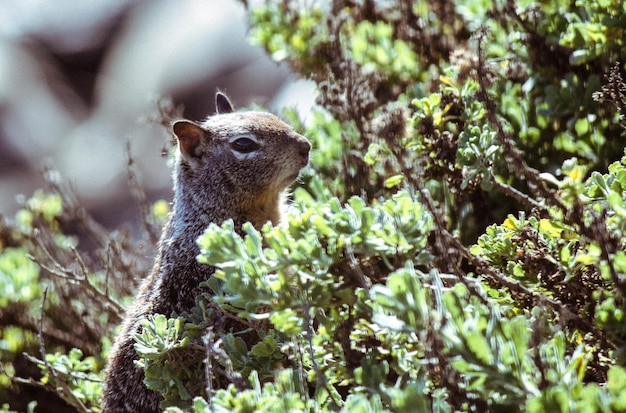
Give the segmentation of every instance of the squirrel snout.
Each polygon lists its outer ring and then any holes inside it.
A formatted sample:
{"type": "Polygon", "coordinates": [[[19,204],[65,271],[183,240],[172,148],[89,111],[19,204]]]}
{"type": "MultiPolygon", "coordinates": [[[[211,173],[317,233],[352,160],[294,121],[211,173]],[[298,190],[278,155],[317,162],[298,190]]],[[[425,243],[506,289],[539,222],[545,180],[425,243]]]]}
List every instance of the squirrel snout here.
{"type": "Polygon", "coordinates": [[[311,149],[311,145],[309,141],[305,138],[301,136],[301,140],[298,141],[298,147],[297,145],[298,153],[304,158],[308,158],[308,155],[311,149]]]}

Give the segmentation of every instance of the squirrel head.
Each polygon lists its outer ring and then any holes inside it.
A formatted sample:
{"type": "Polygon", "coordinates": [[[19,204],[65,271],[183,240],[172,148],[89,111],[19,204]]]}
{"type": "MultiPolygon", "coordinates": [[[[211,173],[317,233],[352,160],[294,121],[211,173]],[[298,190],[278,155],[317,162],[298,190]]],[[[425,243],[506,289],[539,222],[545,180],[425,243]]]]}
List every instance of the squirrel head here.
{"type": "Polygon", "coordinates": [[[307,139],[294,131],[293,128],[272,114],[263,112],[235,112],[231,103],[225,95],[219,92],[216,96],[217,114],[200,123],[187,120],[181,120],[174,123],[172,129],[178,141],[176,186],[189,186],[190,192],[211,191],[213,196],[233,198],[231,205],[240,201],[245,209],[249,203],[249,208],[266,208],[268,203],[277,202],[282,191],[296,179],[301,169],[308,164],[311,145],[307,139]]]}

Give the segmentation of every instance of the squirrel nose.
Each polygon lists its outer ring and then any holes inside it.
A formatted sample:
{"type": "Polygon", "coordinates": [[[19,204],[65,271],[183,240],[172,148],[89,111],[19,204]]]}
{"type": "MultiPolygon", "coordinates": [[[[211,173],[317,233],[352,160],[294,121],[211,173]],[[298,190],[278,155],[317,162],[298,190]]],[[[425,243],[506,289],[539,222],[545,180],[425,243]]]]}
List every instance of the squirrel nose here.
{"type": "Polygon", "coordinates": [[[311,144],[310,143],[306,138],[302,137],[301,136],[302,139],[298,141],[298,150],[299,154],[303,157],[307,157],[309,153],[311,148],[311,144]]]}

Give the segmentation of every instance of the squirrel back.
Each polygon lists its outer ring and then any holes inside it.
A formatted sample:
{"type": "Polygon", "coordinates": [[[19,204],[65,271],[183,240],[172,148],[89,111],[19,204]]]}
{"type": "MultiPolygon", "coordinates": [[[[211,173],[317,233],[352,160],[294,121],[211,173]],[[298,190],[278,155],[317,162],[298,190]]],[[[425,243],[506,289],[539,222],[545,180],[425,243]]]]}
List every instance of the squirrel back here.
{"type": "Polygon", "coordinates": [[[143,370],[135,365],[137,357],[134,347],[133,334],[140,332],[141,321],[151,314],[162,314],[169,316],[174,312],[179,314],[191,310],[201,289],[198,285],[213,275],[214,268],[195,261],[199,251],[196,240],[211,222],[219,224],[231,218],[238,230],[244,222],[250,222],[259,230],[268,220],[278,226],[284,206],[284,191],[297,177],[301,169],[307,165],[311,146],[307,139],[297,133],[288,125],[272,114],[261,112],[234,112],[231,103],[225,95],[218,93],[216,97],[217,114],[200,123],[184,120],[176,121],[171,128],[178,142],[174,171],[174,206],[168,223],[164,229],[159,245],[159,250],[152,272],[143,282],[127,314],[110,353],[104,382],[103,413],[132,412],[158,412],[161,395],[145,387],[143,370]]]}

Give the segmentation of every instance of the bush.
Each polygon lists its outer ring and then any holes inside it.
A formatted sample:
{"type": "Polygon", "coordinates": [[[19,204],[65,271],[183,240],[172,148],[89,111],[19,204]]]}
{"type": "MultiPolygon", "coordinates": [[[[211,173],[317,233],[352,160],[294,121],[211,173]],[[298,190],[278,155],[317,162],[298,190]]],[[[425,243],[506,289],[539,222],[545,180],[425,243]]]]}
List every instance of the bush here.
{"type": "MultiPolygon", "coordinates": [[[[626,86],[623,80],[625,4],[610,0],[594,2],[419,2],[342,2],[306,7],[296,1],[262,3],[250,9],[251,39],[319,86],[318,105],[305,124],[290,110],[283,115],[314,143],[312,163],[294,192],[288,227],[255,229],[247,224],[239,236],[231,222],[210,226],[198,242],[202,251],[199,261],[219,269],[206,284],[215,294],[202,294],[189,314],[163,314],[147,319],[136,346],[148,385],[163,394],[167,411],[497,411],[626,411],[626,253],[626,158],[624,154],[626,86]],[[214,322],[226,318],[236,319],[243,330],[222,331],[214,322]],[[251,329],[261,338],[250,341],[251,329]]],[[[0,302],[6,327],[2,329],[3,392],[9,383],[48,387],[80,411],[98,411],[99,380],[109,339],[133,288],[122,281],[148,267],[135,248],[154,243],[165,211],[161,202],[151,209],[143,202],[145,235],[136,242],[121,233],[105,234],[58,184],[51,193],[38,192],[11,223],[3,223],[0,282],[16,293],[0,302]],[[79,251],[68,225],[76,220],[97,246],[92,253],[79,251]],[[19,375],[22,353],[41,368],[41,375],[19,375]]]]}

